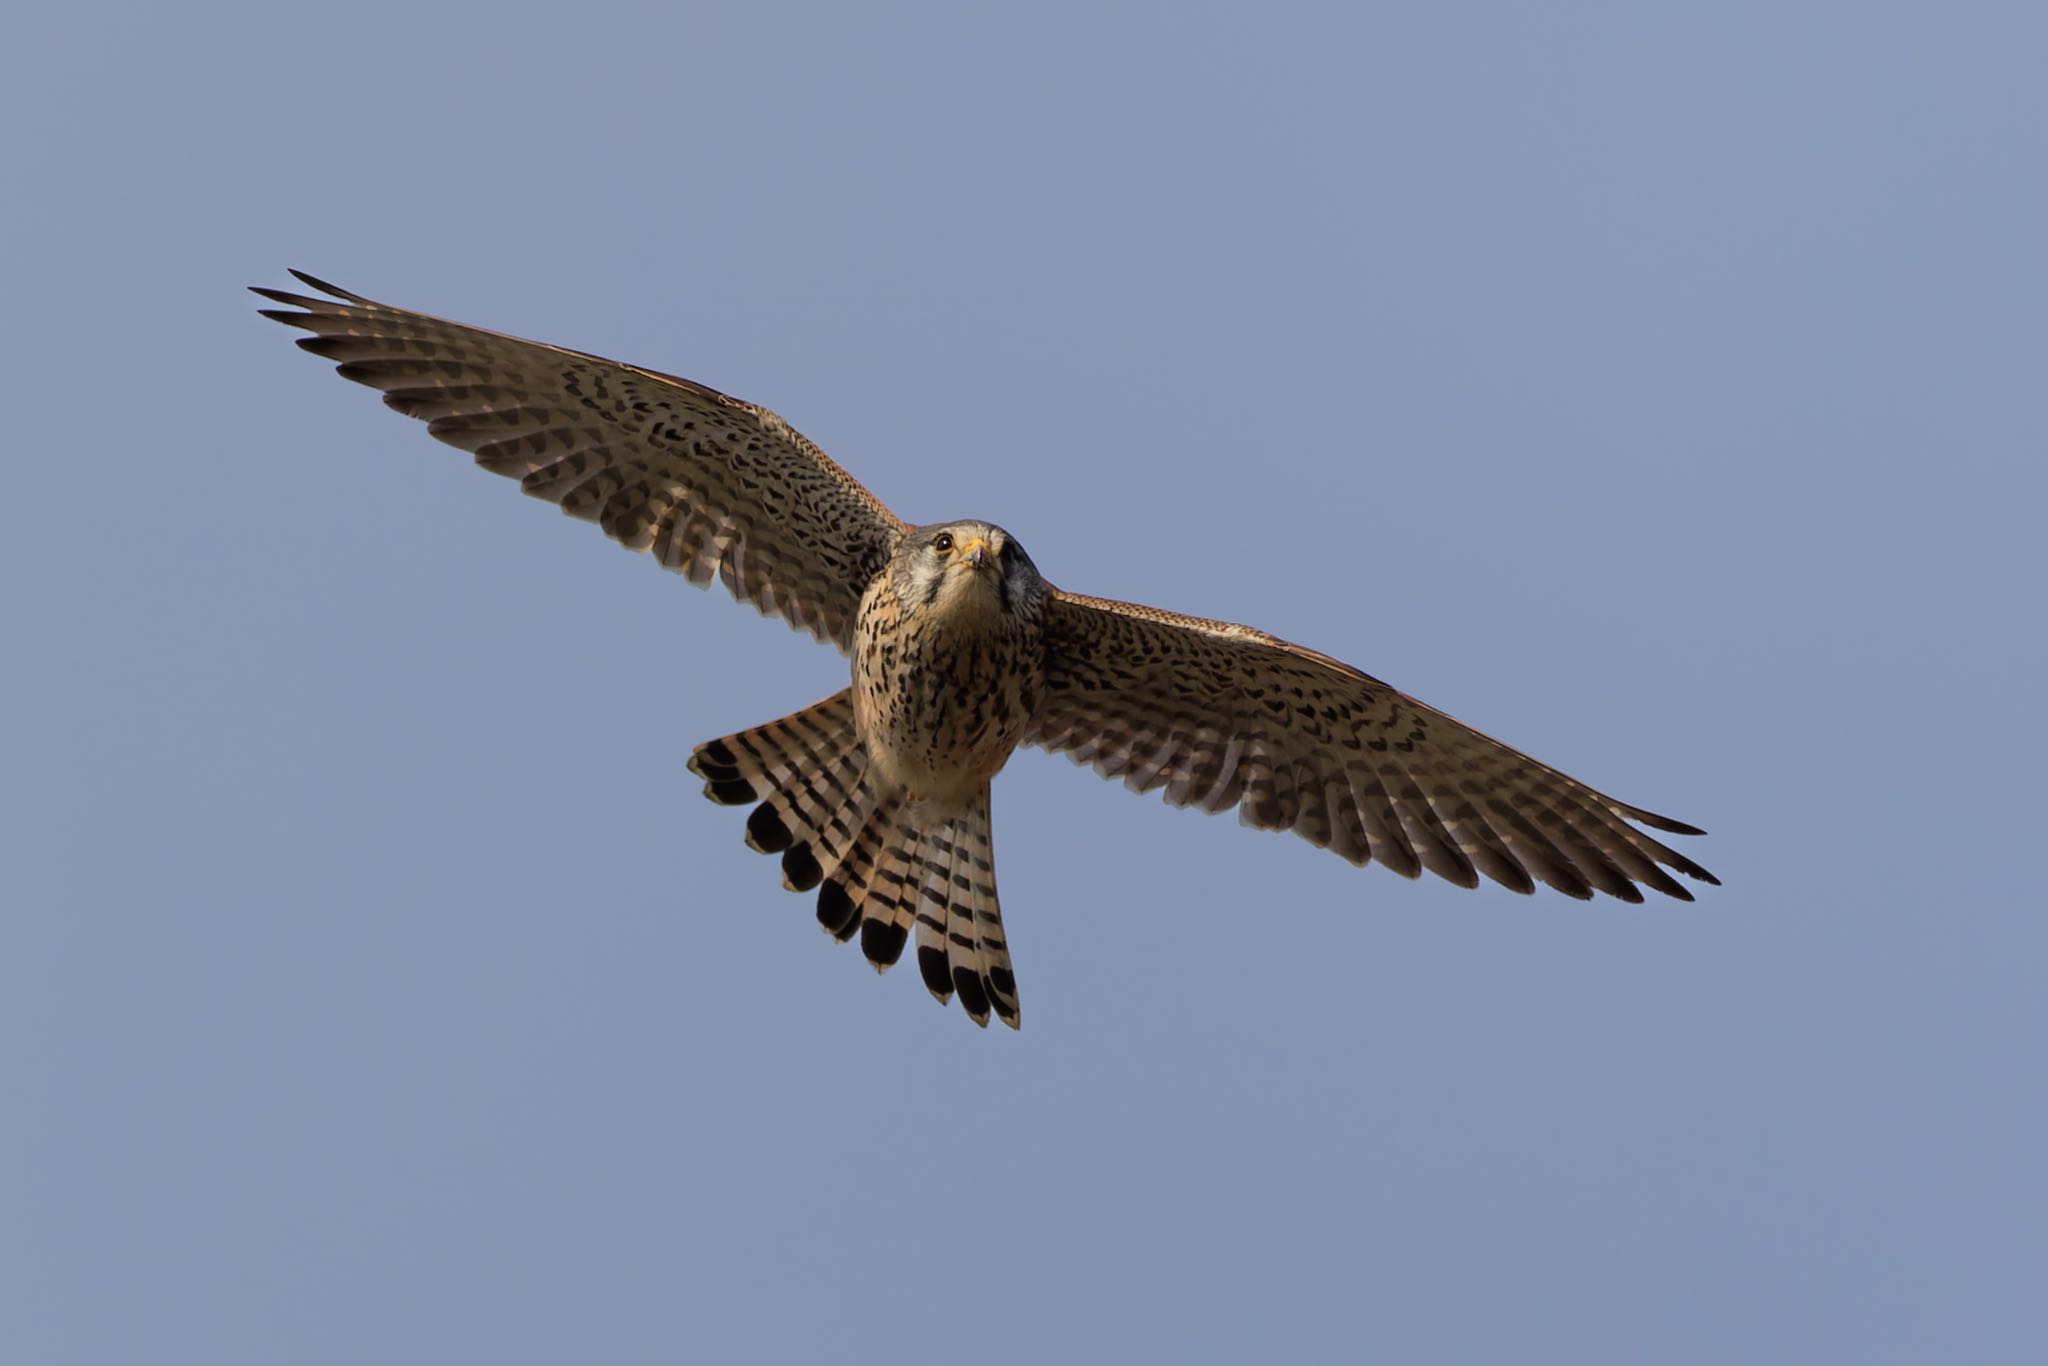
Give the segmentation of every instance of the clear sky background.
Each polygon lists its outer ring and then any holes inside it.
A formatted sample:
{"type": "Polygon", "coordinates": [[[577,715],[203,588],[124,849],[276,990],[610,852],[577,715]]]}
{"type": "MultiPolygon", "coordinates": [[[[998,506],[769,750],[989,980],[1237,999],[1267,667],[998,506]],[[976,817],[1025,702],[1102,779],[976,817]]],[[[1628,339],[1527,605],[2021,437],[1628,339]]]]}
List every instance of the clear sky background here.
{"type": "Polygon", "coordinates": [[[1629,1363],[2021,1361],[2040,1348],[2048,1270],[2041,779],[2048,348],[2048,24],[2039,5],[1768,4],[1220,6],[9,6],[0,27],[6,509],[0,799],[0,1361],[28,1364],[1155,1359],[1629,1363]],[[292,346],[243,291],[291,265],[400,304],[680,372],[775,407],[912,520],[1000,520],[1061,586],[1250,622],[1349,660],[1603,788],[1712,830],[1684,847],[1726,880],[1689,908],[1424,885],[1127,793],[1056,757],[1023,753],[996,784],[996,842],[1026,1028],[985,1032],[827,938],[682,767],[693,742],[777,716],[844,686],[841,658],[521,497],[292,346]]]}

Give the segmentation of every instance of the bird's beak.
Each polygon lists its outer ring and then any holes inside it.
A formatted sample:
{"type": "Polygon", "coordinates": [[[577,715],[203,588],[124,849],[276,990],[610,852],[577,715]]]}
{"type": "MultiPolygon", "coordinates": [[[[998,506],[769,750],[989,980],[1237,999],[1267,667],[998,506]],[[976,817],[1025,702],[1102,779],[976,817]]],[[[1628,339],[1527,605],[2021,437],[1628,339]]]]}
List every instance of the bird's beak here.
{"type": "Polygon", "coordinates": [[[986,540],[982,538],[975,538],[968,541],[962,548],[962,561],[972,569],[978,571],[988,566],[993,558],[986,540]]]}

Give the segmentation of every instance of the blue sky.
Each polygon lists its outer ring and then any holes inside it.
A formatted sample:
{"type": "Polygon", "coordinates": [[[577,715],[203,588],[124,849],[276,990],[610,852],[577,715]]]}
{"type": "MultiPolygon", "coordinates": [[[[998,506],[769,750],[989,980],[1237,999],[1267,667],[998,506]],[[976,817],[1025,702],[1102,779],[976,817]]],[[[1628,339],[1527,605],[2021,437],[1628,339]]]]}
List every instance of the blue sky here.
{"type": "Polygon", "coordinates": [[[2048,1250],[2040,816],[2048,120],[2035,7],[1798,4],[1274,7],[438,7],[13,10],[0,23],[8,428],[0,850],[0,1360],[46,1363],[1086,1359],[1650,1362],[2015,1360],[2038,1341],[2048,1250]],[[293,348],[243,291],[295,265],[388,301],[679,372],[775,407],[912,520],[992,517],[1062,586],[1257,624],[1361,666],[1611,792],[1710,829],[1685,847],[1726,881],[1689,908],[1423,885],[1129,794],[1053,756],[1021,754],[996,784],[995,841],[1027,1025],[985,1033],[827,939],[682,767],[691,746],[843,687],[837,655],[631,556],[490,477],[293,348]]]}

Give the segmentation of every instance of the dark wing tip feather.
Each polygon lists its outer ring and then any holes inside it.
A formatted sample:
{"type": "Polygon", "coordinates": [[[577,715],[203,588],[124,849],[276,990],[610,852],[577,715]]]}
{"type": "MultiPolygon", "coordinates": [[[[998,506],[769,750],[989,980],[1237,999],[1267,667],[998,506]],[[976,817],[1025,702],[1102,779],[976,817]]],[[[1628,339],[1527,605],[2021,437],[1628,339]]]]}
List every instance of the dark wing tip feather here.
{"type": "MultiPolygon", "coordinates": [[[[352,361],[335,364],[335,372],[343,378],[368,387],[382,389],[389,373],[388,369],[375,362],[352,361]]],[[[317,336],[297,340],[296,344],[307,351],[331,360],[332,356],[326,348],[331,344],[331,339],[317,336]]]]}
{"type": "MultiPolygon", "coordinates": [[[[251,285],[249,291],[268,300],[300,309],[316,309],[322,305],[322,301],[286,291],[251,285]]],[[[275,311],[259,310],[266,316],[285,322],[297,322],[304,314],[281,314],[275,311]]]]}
{"type": "Polygon", "coordinates": [[[1533,895],[1536,885],[1535,881],[1521,864],[1504,853],[1487,861],[1482,869],[1490,880],[1509,891],[1521,895],[1533,895]]]}
{"type": "Polygon", "coordinates": [[[1704,829],[1643,809],[1630,806],[1625,808],[1625,814],[1632,820],[1663,832],[1689,836],[1702,836],[1707,833],[1704,829]]]}
{"type": "Polygon", "coordinates": [[[287,268],[289,273],[304,284],[331,297],[358,304],[371,304],[371,300],[343,289],[310,274],[296,269],[287,268]]]}

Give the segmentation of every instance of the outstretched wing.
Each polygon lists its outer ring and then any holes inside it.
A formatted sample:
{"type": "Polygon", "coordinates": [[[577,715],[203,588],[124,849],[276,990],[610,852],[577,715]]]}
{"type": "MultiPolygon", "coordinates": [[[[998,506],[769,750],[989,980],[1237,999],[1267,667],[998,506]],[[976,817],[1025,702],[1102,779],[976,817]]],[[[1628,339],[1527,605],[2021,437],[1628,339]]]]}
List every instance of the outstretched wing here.
{"type": "Polygon", "coordinates": [[[647,551],[700,587],[719,577],[737,598],[849,651],[860,597],[902,536],[904,524],[836,463],[772,412],[685,379],[383,305],[294,271],[295,276],[328,299],[258,288],[253,292],[291,308],[260,310],[264,316],[313,333],[298,345],[337,362],[340,375],[381,390],[389,407],[427,422],[430,435],[473,453],[484,469],[518,479],[525,492],[558,503],[566,513],[595,523],[628,549],[647,551]]]}
{"type": "Polygon", "coordinates": [[[1689,901],[1692,895],[1663,869],[1713,884],[1719,879],[1630,823],[1684,835],[1702,831],[1615,800],[1336,660],[1243,626],[1203,620],[1141,606],[1055,592],[1046,606],[1047,676],[1039,719],[1028,742],[1061,752],[1142,793],[1161,788],[1168,803],[1218,812],[1238,806],[1243,824],[1294,831],[1360,865],[1376,859],[1409,878],[1427,869],[1463,886],[1476,886],[1481,873],[1517,891],[1531,892],[1536,879],[1577,898],[1598,890],[1635,903],[1644,900],[1638,884],[1689,901]]]}

